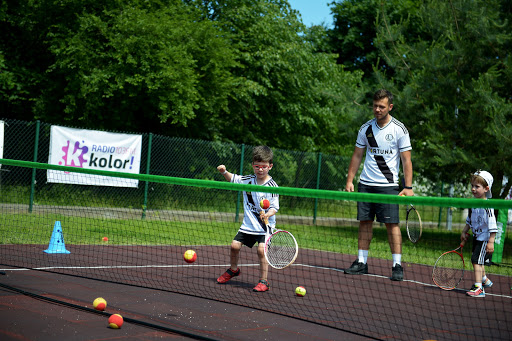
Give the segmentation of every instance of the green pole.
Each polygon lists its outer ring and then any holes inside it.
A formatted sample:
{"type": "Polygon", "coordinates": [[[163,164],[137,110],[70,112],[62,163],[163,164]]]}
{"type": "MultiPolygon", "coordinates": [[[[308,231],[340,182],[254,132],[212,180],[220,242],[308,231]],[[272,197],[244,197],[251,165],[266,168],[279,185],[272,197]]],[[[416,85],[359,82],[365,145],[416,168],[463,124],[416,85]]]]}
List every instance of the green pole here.
{"type": "MultiPolygon", "coordinates": [[[[31,186],[30,195],[29,209],[29,213],[32,213],[33,207],[35,189],[36,175],[36,170],[34,167],[32,170],[31,186]]],[[[38,119],[36,122],[35,140],[34,143],[34,150],[33,161],[37,163],[38,150],[39,138],[40,122],[38,119]]]]}
{"type": "MultiPolygon", "coordinates": [[[[318,161],[317,174],[316,189],[318,190],[320,186],[320,182],[321,166],[322,155],[321,151],[318,155],[318,161]]],[[[316,224],[317,211],[318,203],[318,198],[315,198],[314,211],[314,215],[313,224],[316,224]]]]}
{"type": "MultiPolygon", "coordinates": [[[[442,213],[443,208],[441,207],[439,207],[439,214],[438,223],[438,227],[439,229],[441,225],[442,213]]],[[[441,186],[441,198],[443,195],[443,187],[444,183],[442,181],[441,186]]]]}
{"type": "MultiPolygon", "coordinates": [[[[236,209],[235,222],[238,222],[239,220],[240,201],[241,192],[239,190],[237,193],[236,209]]],[[[245,152],[245,144],[242,144],[241,154],[240,165],[240,175],[244,174],[243,173],[244,156],[245,152]]]]}
{"type": "MultiPolygon", "coordinates": [[[[152,148],[152,138],[153,134],[149,132],[148,141],[148,151],[146,169],[146,174],[149,175],[150,173],[151,150],[152,148]]],[[[144,197],[142,219],[145,219],[146,215],[147,204],[148,198],[148,194],[149,182],[147,181],[145,182],[144,197]]]]}

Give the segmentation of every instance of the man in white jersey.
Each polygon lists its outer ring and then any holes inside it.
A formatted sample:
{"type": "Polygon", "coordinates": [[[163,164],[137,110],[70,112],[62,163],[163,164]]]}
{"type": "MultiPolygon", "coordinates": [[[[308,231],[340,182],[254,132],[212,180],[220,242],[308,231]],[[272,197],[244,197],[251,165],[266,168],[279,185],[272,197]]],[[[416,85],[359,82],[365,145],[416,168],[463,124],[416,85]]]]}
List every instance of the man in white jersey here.
{"type": "MultiPolygon", "coordinates": [[[[474,208],[469,210],[465,226],[461,234],[461,241],[466,241],[468,238],[468,232],[471,228],[473,235],[473,242],[471,262],[474,268],[475,282],[471,289],[466,294],[471,297],[485,297],[485,288],[490,288],[494,283],[486,276],[485,265],[490,263],[494,249],[494,244],[496,233],[498,232],[494,209],[486,208],[474,208]]],[[[493,177],[488,171],[477,171],[471,177],[471,188],[474,198],[485,200],[492,198],[492,194],[491,190],[493,182],[493,177]]]]}
{"type": "Polygon", "coordinates": [[[273,166],[273,152],[268,146],[259,146],[254,148],[252,165],[254,170],[254,174],[244,176],[231,173],[227,171],[225,166],[221,165],[217,167],[218,171],[223,175],[226,180],[234,183],[243,184],[260,185],[261,189],[257,187],[251,192],[243,191],[244,218],[242,224],[232,242],[230,250],[230,267],[217,280],[218,284],[223,284],[241,273],[238,267],[239,254],[243,244],[251,248],[258,242],[258,246],[257,252],[260,265],[260,278],[259,282],[253,289],[253,291],[260,292],[268,291],[270,286],[267,279],[268,273],[268,266],[264,254],[264,247],[266,231],[264,219],[267,218],[271,227],[275,226],[275,215],[279,209],[279,194],[264,193],[264,187],[278,187],[276,183],[269,173],[273,166]],[[262,198],[269,199],[270,205],[265,211],[260,205],[262,198]]]}
{"type": "MultiPolygon", "coordinates": [[[[349,166],[345,191],[354,192],[353,182],[366,150],[365,160],[358,186],[358,192],[396,195],[413,196],[412,182],[413,174],[411,155],[411,145],[408,130],[402,123],[390,115],[393,105],[393,95],[388,91],[383,89],[376,92],[373,97],[373,110],[374,118],[362,125],[359,131],[353,155],[349,166]],[[404,188],[399,194],[399,174],[400,160],[403,164],[404,182],[404,188]]],[[[343,270],[347,274],[368,274],[367,260],[370,245],[373,234],[373,222],[376,216],[378,222],[385,224],[393,260],[391,281],[403,281],[403,269],[401,265],[402,239],[399,223],[399,205],[374,203],[358,202],[358,212],[357,217],[359,221],[358,246],[358,257],[349,268],[343,270]]]]}

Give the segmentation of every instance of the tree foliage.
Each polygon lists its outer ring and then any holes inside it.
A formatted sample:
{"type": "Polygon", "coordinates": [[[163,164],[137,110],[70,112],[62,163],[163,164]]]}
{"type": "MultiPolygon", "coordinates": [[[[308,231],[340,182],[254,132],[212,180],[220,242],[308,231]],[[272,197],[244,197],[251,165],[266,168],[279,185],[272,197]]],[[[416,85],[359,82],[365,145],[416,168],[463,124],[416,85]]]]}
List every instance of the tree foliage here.
{"type": "Polygon", "coordinates": [[[512,118],[510,63],[511,32],[509,23],[510,11],[504,13],[501,1],[452,1],[447,2],[429,1],[419,2],[415,17],[409,16],[397,22],[390,22],[387,13],[387,5],[382,4],[379,11],[376,45],[380,48],[387,64],[393,69],[393,79],[381,70],[374,68],[383,84],[391,88],[399,98],[399,109],[406,124],[410,128],[416,154],[415,163],[417,172],[434,181],[468,181],[469,175],[477,169],[489,169],[495,177],[494,194],[499,195],[504,175],[512,176],[512,150],[503,147],[510,138],[510,125],[506,125],[512,118]],[[422,33],[420,37],[413,37],[409,33],[413,27],[422,33]]]}
{"type": "Polygon", "coordinates": [[[333,55],[315,53],[311,43],[301,37],[304,28],[286,0],[185,1],[179,0],[142,1],[138,0],[122,1],[36,0],[29,2],[3,4],[1,26],[10,34],[0,39],[0,65],[2,69],[0,101],[10,106],[8,112],[22,118],[37,118],[53,123],[128,131],[150,131],[162,134],[212,140],[224,140],[250,144],[265,143],[281,148],[339,152],[338,125],[342,115],[338,109],[359,96],[360,74],[345,72],[337,64],[333,55]]]}

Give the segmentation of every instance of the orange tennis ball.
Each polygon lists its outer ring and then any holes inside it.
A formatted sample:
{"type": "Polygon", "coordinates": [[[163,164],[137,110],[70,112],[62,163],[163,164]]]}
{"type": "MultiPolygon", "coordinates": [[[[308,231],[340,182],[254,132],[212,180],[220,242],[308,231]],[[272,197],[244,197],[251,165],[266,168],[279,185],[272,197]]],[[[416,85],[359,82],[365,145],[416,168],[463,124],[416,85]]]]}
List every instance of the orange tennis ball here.
{"type": "Polygon", "coordinates": [[[262,199],[260,202],[260,207],[265,210],[269,208],[270,207],[270,203],[268,199],[262,199]]]}
{"type": "Polygon", "coordinates": [[[295,290],[296,295],[302,297],[306,295],[306,289],[302,286],[298,286],[295,290]]]}
{"type": "Polygon", "coordinates": [[[102,311],[106,309],[107,303],[105,299],[101,297],[98,297],[93,301],[93,305],[96,310],[102,311]]]}
{"type": "Polygon", "coordinates": [[[184,254],[183,259],[188,263],[192,263],[196,261],[197,257],[197,255],[195,251],[191,250],[187,250],[184,254]]]}
{"type": "Polygon", "coordinates": [[[108,241],[108,237],[103,237],[103,239],[102,237],[103,241],[108,241]]]}
{"type": "Polygon", "coordinates": [[[123,326],[124,321],[122,316],[118,314],[114,314],[110,316],[108,320],[109,326],[110,328],[117,329],[121,328],[122,324],[123,326]]]}

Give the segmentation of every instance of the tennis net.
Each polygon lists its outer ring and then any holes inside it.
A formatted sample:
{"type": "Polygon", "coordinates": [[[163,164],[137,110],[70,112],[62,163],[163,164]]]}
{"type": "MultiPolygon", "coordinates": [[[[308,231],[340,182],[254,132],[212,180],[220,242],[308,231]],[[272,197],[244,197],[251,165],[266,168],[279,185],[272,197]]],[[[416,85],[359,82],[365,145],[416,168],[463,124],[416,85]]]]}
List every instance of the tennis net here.
{"type": "Polygon", "coordinates": [[[277,227],[292,232],[299,245],[299,254],[294,264],[282,270],[269,269],[270,291],[262,293],[252,291],[259,279],[259,263],[255,247],[242,249],[239,262],[241,275],[220,286],[216,280],[230,265],[230,244],[242,221],[240,191],[251,191],[255,186],[227,183],[221,176],[215,181],[119,173],[4,159],[0,162],[6,171],[1,180],[0,227],[0,262],[4,270],[26,268],[163,290],[254,308],[309,321],[373,338],[466,340],[473,338],[508,340],[512,332],[512,262],[510,234],[503,225],[498,240],[505,246],[495,265],[486,268],[487,275],[495,284],[486,291],[486,297],[476,302],[465,294],[474,282],[469,246],[462,251],[467,264],[464,278],[456,289],[448,291],[437,288],[431,278],[434,263],[441,253],[458,247],[469,207],[493,208],[503,213],[512,208],[512,202],[501,200],[454,199],[435,197],[403,197],[292,188],[270,188],[264,192],[279,193],[281,208],[277,216],[277,227]],[[358,239],[357,201],[364,201],[399,204],[401,208],[402,258],[404,281],[390,281],[392,263],[386,228],[375,222],[368,260],[368,275],[350,275],[343,273],[357,257],[358,239]],[[143,191],[133,188],[88,186],[39,182],[35,184],[28,178],[25,185],[13,180],[17,174],[43,173],[51,169],[68,178],[103,176],[115,177],[115,181],[136,180],[143,191]],[[411,203],[421,214],[423,230],[420,240],[414,244],[408,240],[404,220],[411,203]],[[183,253],[191,248],[199,256],[195,263],[184,263],[183,253]],[[295,296],[297,286],[306,287],[306,297],[295,296]]]}

